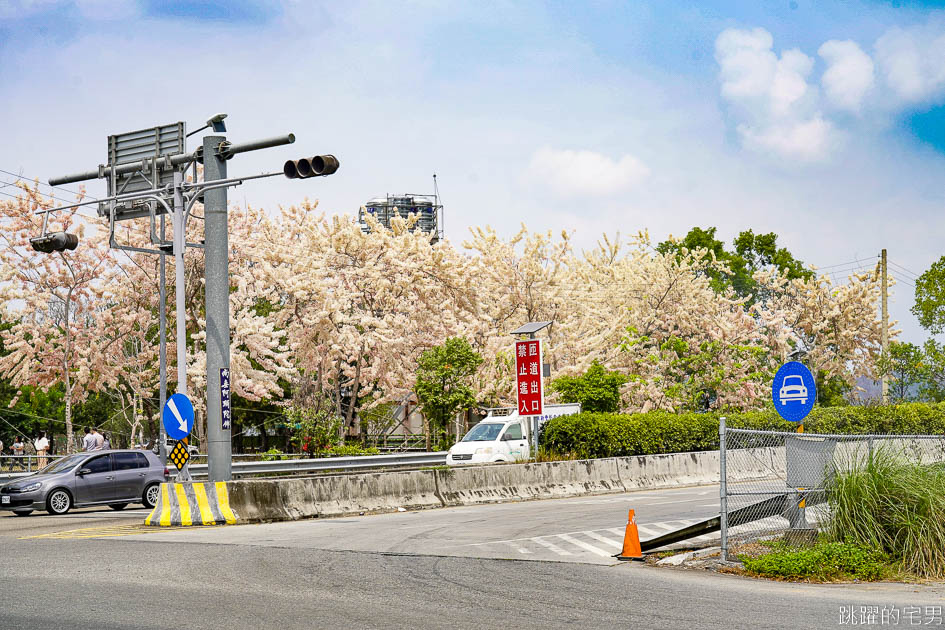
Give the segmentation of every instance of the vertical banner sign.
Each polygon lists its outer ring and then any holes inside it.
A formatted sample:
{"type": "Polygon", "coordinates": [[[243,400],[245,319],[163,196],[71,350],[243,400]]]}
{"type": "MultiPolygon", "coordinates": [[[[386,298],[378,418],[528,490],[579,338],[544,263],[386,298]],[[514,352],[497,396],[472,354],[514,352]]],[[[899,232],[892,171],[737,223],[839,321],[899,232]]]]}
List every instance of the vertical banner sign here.
{"type": "Polygon", "coordinates": [[[230,370],[227,368],[220,368],[221,405],[222,430],[231,430],[231,425],[230,389],[230,370]]]}
{"type": "Polygon", "coordinates": [[[541,341],[537,339],[515,342],[516,370],[516,385],[519,415],[541,415],[543,411],[542,356],[541,341]]]}

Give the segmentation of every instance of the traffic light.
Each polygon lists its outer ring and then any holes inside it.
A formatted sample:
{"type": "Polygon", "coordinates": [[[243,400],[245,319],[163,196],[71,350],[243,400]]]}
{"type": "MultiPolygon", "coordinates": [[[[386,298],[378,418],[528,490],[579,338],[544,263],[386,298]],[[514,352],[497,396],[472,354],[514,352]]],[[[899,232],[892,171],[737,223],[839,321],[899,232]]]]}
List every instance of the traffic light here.
{"type": "Polygon", "coordinates": [[[29,239],[30,243],[34,250],[45,253],[51,253],[56,251],[75,250],[78,244],[78,238],[76,235],[64,232],[56,232],[29,239]]]}
{"type": "Polygon", "coordinates": [[[302,179],[310,177],[332,175],[339,167],[339,162],[335,156],[331,155],[318,155],[310,158],[303,158],[299,160],[290,160],[285,162],[284,169],[285,176],[290,179],[302,179]]]}

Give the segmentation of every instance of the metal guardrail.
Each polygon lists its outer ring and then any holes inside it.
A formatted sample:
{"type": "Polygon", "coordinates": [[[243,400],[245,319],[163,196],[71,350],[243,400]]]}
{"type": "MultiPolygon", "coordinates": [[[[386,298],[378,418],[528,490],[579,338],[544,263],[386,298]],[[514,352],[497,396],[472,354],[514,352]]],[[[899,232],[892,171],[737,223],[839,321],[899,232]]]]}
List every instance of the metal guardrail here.
{"type": "MultiPolygon", "coordinates": [[[[392,469],[408,467],[446,465],[447,452],[423,452],[421,453],[401,453],[381,455],[337,457],[310,459],[298,459],[242,462],[233,461],[231,470],[234,477],[251,476],[286,473],[299,474],[327,471],[352,471],[376,469],[392,469]]],[[[189,467],[191,475],[196,479],[207,478],[207,464],[194,464],[189,467]]],[[[170,463],[171,470],[176,470],[170,463]]]]}
{"type": "MultiPolygon", "coordinates": [[[[232,461],[232,473],[234,478],[275,474],[301,474],[328,471],[354,471],[375,469],[380,470],[410,467],[446,465],[446,452],[423,452],[421,453],[401,453],[380,455],[336,457],[312,459],[296,459],[265,461],[232,461]]],[[[188,467],[192,477],[196,479],[207,479],[207,464],[194,464],[188,467]]],[[[2,471],[0,475],[0,483],[33,474],[25,471],[12,472],[2,471]]],[[[168,461],[168,467],[175,475],[178,469],[168,461]]],[[[50,456],[50,462],[55,457],[50,456]]]]}

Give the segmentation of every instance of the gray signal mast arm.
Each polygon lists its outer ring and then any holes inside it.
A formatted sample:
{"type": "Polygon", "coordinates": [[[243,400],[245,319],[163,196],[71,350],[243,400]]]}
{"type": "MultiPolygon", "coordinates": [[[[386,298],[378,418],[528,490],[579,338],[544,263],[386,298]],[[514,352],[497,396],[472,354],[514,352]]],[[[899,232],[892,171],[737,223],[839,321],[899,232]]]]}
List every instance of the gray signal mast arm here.
{"type": "MultiPolygon", "coordinates": [[[[217,150],[218,154],[226,158],[241,153],[294,143],[295,139],[294,134],[290,133],[280,136],[232,145],[226,142],[221,143],[217,150]]],[[[101,165],[98,169],[81,173],[48,179],[49,186],[55,186],[105,177],[106,173],[110,173],[113,168],[101,165]]],[[[158,165],[171,167],[195,161],[202,157],[202,149],[193,152],[166,156],[158,160],[158,165]]],[[[146,168],[152,164],[153,160],[147,159],[141,161],[115,166],[114,170],[117,175],[132,173],[146,168]]]]}

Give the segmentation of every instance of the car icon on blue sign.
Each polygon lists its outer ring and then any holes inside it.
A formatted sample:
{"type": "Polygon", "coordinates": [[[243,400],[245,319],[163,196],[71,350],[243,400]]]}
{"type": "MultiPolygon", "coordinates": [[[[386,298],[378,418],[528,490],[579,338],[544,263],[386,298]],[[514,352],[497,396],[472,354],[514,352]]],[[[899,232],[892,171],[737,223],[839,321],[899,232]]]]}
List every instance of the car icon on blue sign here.
{"type": "Polygon", "coordinates": [[[806,404],[808,396],[808,389],[804,384],[802,375],[789,375],[784,377],[782,385],[779,391],[779,398],[782,405],[786,405],[789,401],[800,401],[802,405],[806,404]]]}

